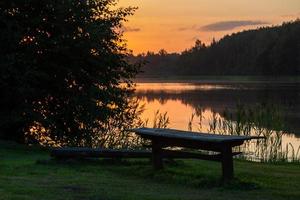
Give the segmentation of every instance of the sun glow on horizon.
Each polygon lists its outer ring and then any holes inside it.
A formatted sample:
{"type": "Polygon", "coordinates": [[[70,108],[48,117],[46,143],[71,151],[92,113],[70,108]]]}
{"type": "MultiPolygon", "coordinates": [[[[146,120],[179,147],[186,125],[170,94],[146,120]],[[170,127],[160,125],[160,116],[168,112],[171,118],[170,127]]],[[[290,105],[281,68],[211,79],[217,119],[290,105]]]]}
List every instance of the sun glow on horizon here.
{"type": "Polygon", "coordinates": [[[300,0],[267,0],[263,1],[257,0],[185,0],[166,0],[162,1],[158,0],[120,0],[119,5],[123,7],[132,6],[139,7],[134,16],[128,17],[129,21],[124,24],[125,28],[124,37],[127,41],[129,49],[133,50],[134,54],[150,51],[157,52],[161,49],[165,49],[169,52],[180,52],[194,45],[195,40],[199,39],[206,44],[210,44],[213,39],[217,40],[221,38],[225,35],[244,30],[267,26],[278,25],[286,21],[291,21],[300,17],[300,0]]]}

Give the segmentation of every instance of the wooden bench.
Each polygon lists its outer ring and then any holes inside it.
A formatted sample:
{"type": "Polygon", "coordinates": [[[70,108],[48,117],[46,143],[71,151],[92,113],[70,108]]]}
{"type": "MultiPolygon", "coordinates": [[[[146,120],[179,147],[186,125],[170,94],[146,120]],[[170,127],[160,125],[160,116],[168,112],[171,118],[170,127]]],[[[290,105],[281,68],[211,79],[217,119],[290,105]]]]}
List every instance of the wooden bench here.
{"type": "MultiPolygon", "coordinates": [[[[55,148],[50,151],[50,156],[60,160],[67,159],[90,158],[152,158],[152,151],[146,150],[139,150],[117,149],[112,149],[94,148],[96,149],[88,148],[82,148],[74,147],[72,148],[68,147],[66,148],[55,148]]],[[[193,159],[212,160],[216,161],[220,159],[220,155],[217,154],[213,155],[205,155],[197,153],[182,151],[170,150],[166,150],[162,149],[162,158],[185,159],[193,159]]],[[[236,152],[232,154],[235,155],[239,154],[241,152],[236,152]]]]}
{"type": "Polygon", "coordinates": [[[58,159],[75,158],[99,158],[97,157],[106,158],[151,158],[155,169],[163,169],[163,158],[194,159],[198,159],[214,161],[218,161],[222,163],[222,176],[224,180],[229,180],[233,178],[233,156],[240,154],[242,152],[232,152],[232,147],[238,146],[242,144],[247,140],[264,138],[265,137],[245,136],[237,136],[223,135],[199,133],[184,131],[169,129],[138,128],[131,130],[143,138],[151,140],[151,150],[129,150],[105,149],[97,148],[99,149],[85,148],[60,148],[52,149],[51,156],[58,159]],[[179,150],[173,150],[163,149],[166,147],[182,147],[213,151],[217,153],[212,154],[204,154],[179,150]]]}
{"type": "Polygon", "coordinates": [[[220,161],[222,164],[222,174],[223,180],[228,180],[232,179],[234,175],[233,164],[233,156],[239,154],[239,152],[236,153],[232,152],[232,147],[242,145],[245,141],[253,139],[262,139],[265,137],[249,136],[242,136],[222,135],[190,132],[171,129],[164,129],[143,128],[133,129],[132,131],[144,138],[151,140],[152,152],[152,159],[153,165],[155,169],[163,169],[163,164],[162,160],[165,156],[165,150],[162,148],[169,147],[182,147],[220,152],[218,154],[208,155],[199,155],[198,158],[201,159],[216,161],[220,161]]]}

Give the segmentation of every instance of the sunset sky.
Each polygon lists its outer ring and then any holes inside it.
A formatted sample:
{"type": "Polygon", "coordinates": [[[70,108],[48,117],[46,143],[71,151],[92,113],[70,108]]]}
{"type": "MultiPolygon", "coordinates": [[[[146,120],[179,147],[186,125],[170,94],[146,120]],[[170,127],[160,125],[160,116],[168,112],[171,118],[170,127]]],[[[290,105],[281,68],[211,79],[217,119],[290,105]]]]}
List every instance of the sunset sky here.
{"type": "Polygon", "coordinates": [[[246,29],[252,29],[258,27],[265,26],[278,25],[285,21],[295,20],[300,17],[300,0],[120,0],[119,6],[135,6],[139,7],[134,16],[128,17],[129,21],[125,25],[125,32],[124,36],[128,43],[128,47],[132,50],[134,54],[150,51],[158,52],[161,48],[170,52],[180,52],[192,46],[197,38],[208,44],[209,44],[213,38],[218,39],[227,34],[240,31],[246,29]]]}

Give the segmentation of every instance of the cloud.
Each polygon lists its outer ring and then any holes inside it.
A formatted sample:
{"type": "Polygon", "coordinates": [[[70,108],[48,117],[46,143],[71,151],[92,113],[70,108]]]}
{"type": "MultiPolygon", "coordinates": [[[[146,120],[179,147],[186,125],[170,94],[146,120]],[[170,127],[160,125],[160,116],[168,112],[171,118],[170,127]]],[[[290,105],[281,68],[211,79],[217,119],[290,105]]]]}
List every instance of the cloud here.
{"type": "Polygon", "coordinates": [[[181,31],[185,31],[192,30],[196,30],[199,28],[195,25],[191,25],[193,26],[185,27],[180,27],[176,30],[181,31]]]}
{"type": "Polygon", "coordinates": [[[140,28],[132,27],[122,27],[122,31],[125,32],[139,32],[142,30],[140,28]]]}
{"type": "Polygon", "coordinates": [[[243,20],[241,21],[223,21],[209,24],[201,27],[200,30],[205,31],[226,31],[234,29],[238,27],[240,27],[252,25],[265,25],[270,23],[264,21],[260,21],[244,20],[243,20]]]}

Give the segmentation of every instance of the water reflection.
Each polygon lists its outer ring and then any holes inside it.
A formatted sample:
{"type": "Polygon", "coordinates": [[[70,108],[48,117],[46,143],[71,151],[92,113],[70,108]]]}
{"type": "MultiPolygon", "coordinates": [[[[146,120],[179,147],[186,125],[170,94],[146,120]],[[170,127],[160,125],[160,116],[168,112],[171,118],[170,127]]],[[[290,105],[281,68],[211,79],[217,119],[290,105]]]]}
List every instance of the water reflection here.
{"type": "Polygon", "coordinates": [[[143,92],[145,93],[153,91],[161,91],[169,93],[181,93],[182,91],[203,90],[203,91],[208,90],[228,89],[237,89],[236,87],[232,85],[228,85],[214,84],[215,85],[209,84],[199,84],[181,83],[139,83],[138,85],[137,83],[136,89],[139,93],[143,92]]]}
{"type": "MultiPolygon", "coordinates": [[[[276,160],[287,157],[290,159],[296,154],[300,143],[300,128],[299,123],[300,115],[298,102],[299,94],[299,88],[297,84],[214,84],[168,83],[142,83],[137,85],[136,96],[141,100],[141,104],[145,104],[145,110],[141,118],[150,120],[148,126],[154,125],[152,121],[155,112],[159,109],[161,113],[167,112],[170,119],[170,123],[169,127],[184,130],[192,129],[204,132],[211,132],[211,123],[216,118],[220,121],[228,121],[222,112],[226,109],[232,112],[236,111],[238,102],[248,106],[254,106],[258,104],[271,104],[278,105],[282,111],[285,125],[280,130],[264,129],[261,127],[259,134],[267,134],[271,133],[268,140],[260,143],[261,144],[248,143],[242,147],[244,152],[247,152],[248,159],[256,159],[258,158],[266,160],[271,159],[276,160]],[[201,115],[199,118],[199,108],[201,108],[201,115]]],[[[251,134],[258,134],[253,132],[254,128],[251,134]]]]}

